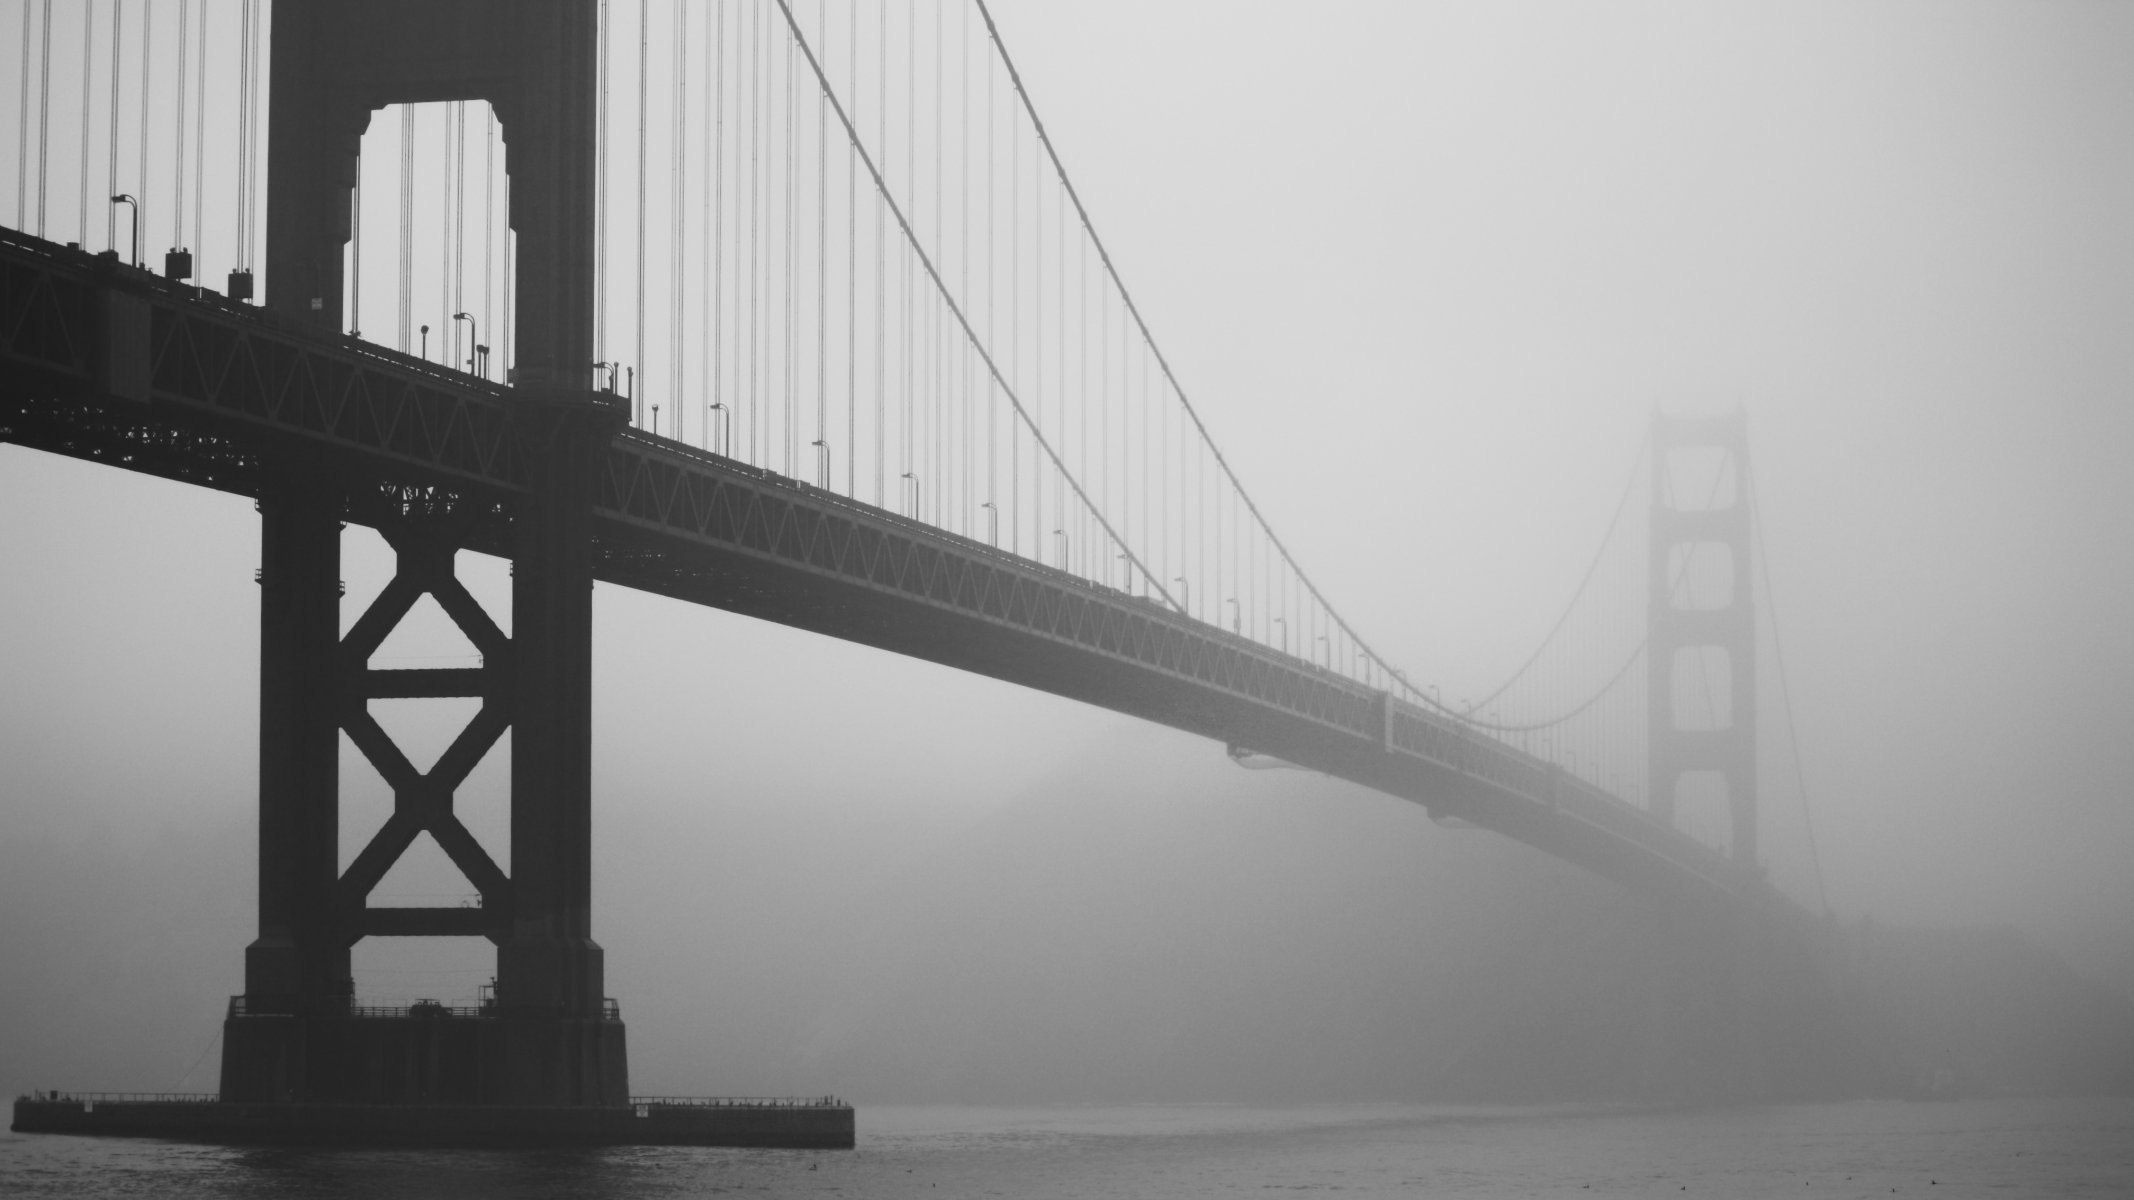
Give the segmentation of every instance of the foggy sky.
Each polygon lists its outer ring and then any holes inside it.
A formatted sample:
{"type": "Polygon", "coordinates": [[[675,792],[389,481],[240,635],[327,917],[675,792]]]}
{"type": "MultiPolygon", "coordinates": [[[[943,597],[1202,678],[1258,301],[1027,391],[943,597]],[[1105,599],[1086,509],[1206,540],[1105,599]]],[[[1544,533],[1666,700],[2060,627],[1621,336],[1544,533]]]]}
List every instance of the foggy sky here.
{"type": "MultiPolygon", "coordinates": [[[[1261,507],[1340,608],[1394,661],[1457,696],[1488,689],[1544,634],[1602,532],[1651,413],[1745,406],[1810,791],[1834,906],[1848,919],[2018,926],[2134,994],[2134,632],[2124,615],[2134,597],[2134,471],[2134,9],[2102,4],[1276,4],[999,1],[1001,28],[1068,167],[1168,357],[1261,507]]],[[[744,987],[740,1011],[774,1013],[779,987],[852,987],[791,945],[848,945],[856,910],[905,895],[911,870],[981,880],[972,831],[1061,772],[1125,754],[1195,796],[1268,787],[1224,763],[1218,747],[987,680],[603,586],[596,603],[596,926],[623,1002],[681,1014],[692,988],[732,988],[714,937],[735,938],[739,966],[829,972],[744,987]],[[753,905],[708,926],[684,889],[697,856],[715,894],[753,905]]],[[[8,1004],[69,995],[118,1020],[169,1020],[188,1060],[236,989],[250,924],[256,712],[257,521],[246,502],[0,446],[0,841],[126,881],[50,880],[82,907],[221,956],[223,984],[164,995],[168,941],[130,951],[133,976],[73,978],[77,914],[18,892],[0,922],[8,1004]]],[[[357,755],[344,752],[344,861],[390,803],[357,755]]],[[[476,835],[499,847],[502,746],[461,796],[476,835]]],[[[358,981],[368,995],[475,983],[405,960],[358,981]]],[[[350,531],[348,619],[385,578],[374,537],[350,531]]],[[[1302,911],[1335,920],[1336,859],[1318,856],[1322,879],[1287,879],[1302,911]]],[[[1205,876],[1207,840],[1149,823],[1186,880],[1205,876]]],[[[1291,847],[1274,825],[1228,849],[1279,875],[1291,847]]],[[[1295,796],[1337,816],[1391,804],[1328,784],[1295,796]]],[[[891,948],[938,955],[923,924],[876,913],[891,948]]],[[[500,620],[503,571],[493,562],[468,571],[500,620]]],[[[1056,816],[1086,839],[1117,806],[1056,816]]],[[[413,868],[385,888],[462,890],[413,868]]],[[[679,1037],[633,1025],[639,1055],[679,1037]]],[[[1409,809],[1418,840],[1457,839],[1409,809]]],[[[454,652],[409,634],[400,653],[454,652]]],[[[387,725],[417,741],[451,729],[387,725]]]]}

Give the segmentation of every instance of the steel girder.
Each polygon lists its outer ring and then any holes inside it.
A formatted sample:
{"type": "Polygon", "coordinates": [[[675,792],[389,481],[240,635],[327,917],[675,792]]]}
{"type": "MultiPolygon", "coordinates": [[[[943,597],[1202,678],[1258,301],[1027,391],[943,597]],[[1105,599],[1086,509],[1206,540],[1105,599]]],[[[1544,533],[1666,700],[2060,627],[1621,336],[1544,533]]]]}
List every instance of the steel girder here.
{"type": "Polygon", "coordinates": [[[397,573],[340,641],[340,727],[394,793],[394,811],[342,873],[336,888],[346,937],[351,943],[363,936],[486,936],[500,942],[509,936],[513,911],[511,881],[453,812],[454,793],[511,724],[509,673],[512,643],[455,576],[454,560],[466,527],[487,514],[472,507],[380,522],[378,527],[396,551],[397,573]],[[422,832],[428,832],[481,896],[480,908],[380,908],[368,906],[368,895],[422,832]],[[480,668],[376,669],[367,664],[381,643],[424,594],[430,595],[484,658],[480,668]],[[417,771],[369,711],[370,699],[476,697],[482,706],[428,771],[417,771]]]}

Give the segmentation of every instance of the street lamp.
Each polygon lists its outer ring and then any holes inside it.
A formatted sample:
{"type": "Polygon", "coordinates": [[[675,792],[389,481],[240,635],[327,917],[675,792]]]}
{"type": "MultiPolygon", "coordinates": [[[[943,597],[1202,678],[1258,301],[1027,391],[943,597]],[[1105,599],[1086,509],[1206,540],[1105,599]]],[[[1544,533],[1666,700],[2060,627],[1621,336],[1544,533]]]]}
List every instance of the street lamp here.
{"type": "Polygon", "coordinates": [[[980,507],[988,511],[989,517],[989,544],[997,548],[998,507],[993,501],[989,500],[981,503],[980,507]]]}
{"type": "Polygon", "coordinates": [[[818,438],[810,443],[817,449],[818,465],[818,486],[826,490],[829,488],[829,461],[830,453],[828,444],[825,439],[818,438]]]}
{"type": "Polygon", "coordinates": [[[920,491],[920,481],[916,472],[906,471],[900,477],[910,482],[911,488],[911,505],[910,516],[917,520],[920,491]]]}
{"type": "Polygon", "coordinates": [[[430,328],[427,324],[421,324],[420,329],[421,340],[420,343],[420,356],[427,363],[427,338],[430,328]]]}
{"type": "Polygon", "coordinates": [[[1289,632],[1286,617],[1276,616],[1271,620],[1282,627],[1282,650],[1285,655],[1290,654],[1289,643],[1289,632]]]}
{"type": "Polygon", "coordinates": [[[720,415],[721,429],[721,448],[719,453],[731,458],[730,418],[732,414],[726,405],[720,402],[715,402],[708,406],[709,410],[718,411],[720,415]]]}
{"type": "MultiPolygon", "coordinates": [[[[467,312],[459,312],[452,315],[452,320],[456,322],[464,320],[470,325],[470,343],[478,339],[478,326],[475,318],[467,312]]],[[[470,372],[474,366],[474,359],[471,352],[466,364],[470,372]]]]}
{"type": "Polygon", "coordinates": [[[1056,528],[1053,532],[1059,540],[1060,552],[1060,569],[1069,570],[1069,535],[1062,529],[1056,528]]]}
{"type": "Polygon", "coordinates": [[[111,204],[125,203],[129,205],[132,249],[130,263],[137,268],[141,265],[139,251],[139,216],[138,201],[130,195],[122,194],[110,197],[111,204]]]}
{"type": "Polygon", "coordinates": [[[1191,618],[1192,614],[1190,599],[1190,584],[1187,577],[1173,577],[1172,581],[1180,584],[1180,590],[1181,598],[1180,611],[1191,618]]]}
{"type": "Polygon", "coordinates": [[[1233,634],[1241,633],[1241,606],[1239,600],[1235,597],[1230,597],[1225,601],[1233,608],[1233,634]]]}

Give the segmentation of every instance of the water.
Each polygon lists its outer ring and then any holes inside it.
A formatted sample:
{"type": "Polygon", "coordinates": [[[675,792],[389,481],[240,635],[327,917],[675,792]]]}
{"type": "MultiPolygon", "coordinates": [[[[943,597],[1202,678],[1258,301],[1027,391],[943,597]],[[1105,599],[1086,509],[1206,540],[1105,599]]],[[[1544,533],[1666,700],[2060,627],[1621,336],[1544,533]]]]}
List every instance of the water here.
{"type": "Polygon", "coordinates": [[[1359,1197],[1889,1197],[2134,1196],[2134,1099],[1925,1101],[1864,1101],[1700,1111],[1342,1106],[1279,1109],[1220,1106],[1033,1108],[861,1107],[859,1148],[843,1153],[646,1148],[569,1152],[415,1152],[214,1148],[127,1140],[0,1135],[0,1197],[109,1197],[444,1198],[518,1197],[591,1200],[738,1195],[962,1198],[1204,1197],[1303,1192],[1359,1197]]]}

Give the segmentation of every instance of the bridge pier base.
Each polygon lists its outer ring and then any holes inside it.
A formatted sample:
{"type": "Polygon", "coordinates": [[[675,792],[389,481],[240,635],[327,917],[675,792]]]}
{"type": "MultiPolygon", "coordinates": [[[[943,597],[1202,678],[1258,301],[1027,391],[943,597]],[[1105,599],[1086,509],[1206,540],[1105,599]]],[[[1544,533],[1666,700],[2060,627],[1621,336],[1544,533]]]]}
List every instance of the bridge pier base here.
{"type": "Polygon", "coordinates": [[[365,509],[398,553],[399,571],[344,636],[340,630],[340,530],[351,492],[322,473],[293,474],[262,490],[259,936],[247,950],[245,989],[226,1016],[221,1097],[226,1101],[608,1107],[628,1103],[625,1027],[604,991],[602,948],[591,937],[591,775],[592,503],[600,456],[623,415],[589,393],[527,393],[522,453],[531,489],[507,507],[422,488],[386,488],[387,503],[365,509]],[[350,949],[363,936],[484,936],[496,945],[496,989],[477,1006],[380,1010],[355,1004],[350,949]],[[387,634],[425,593],[432,595],[483,655],[480,668],[375,670],[368,661],[387,634]],[[482,708],[428,772],[416,771],[368,711],[375,698],[479,697],[482,708]],[[371,908],[367,898],[391,866],[422,833],[431,834],[481,895],[478,907],[371,908]],[[453,792],[508,727],[512,727],[509,876],[452,813],[453,792]],[[343,730],[394,790],[394,812],[342,873],[337,845],[339,744],[343,730]],[[507,638],[453,575],[453,558],[477,523],[509,519],[514,633],[507,638]]]}

